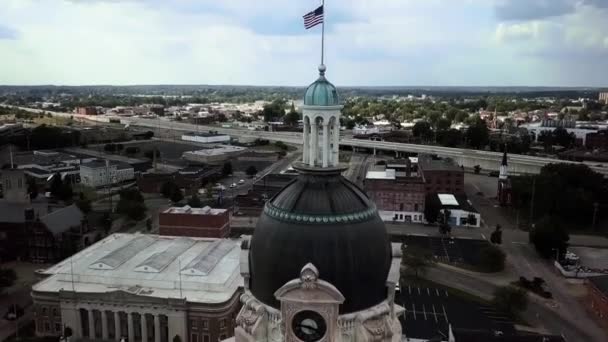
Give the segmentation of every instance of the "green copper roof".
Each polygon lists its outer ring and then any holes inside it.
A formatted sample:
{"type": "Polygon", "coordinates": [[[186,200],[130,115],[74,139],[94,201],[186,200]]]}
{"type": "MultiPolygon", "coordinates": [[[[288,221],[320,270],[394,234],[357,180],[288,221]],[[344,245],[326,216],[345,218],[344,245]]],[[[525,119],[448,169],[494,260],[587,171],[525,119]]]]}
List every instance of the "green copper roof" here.
{"type": "Polygon", "coordinates": [[[339,100],[337,92],[336,87],[326,79],[324,75],[326,69],[324,65],[320,65],[319,68],[320,77],[308,87],[304,99],[304,105],[315,106],[334,106],[339,105],[339,100]]]}

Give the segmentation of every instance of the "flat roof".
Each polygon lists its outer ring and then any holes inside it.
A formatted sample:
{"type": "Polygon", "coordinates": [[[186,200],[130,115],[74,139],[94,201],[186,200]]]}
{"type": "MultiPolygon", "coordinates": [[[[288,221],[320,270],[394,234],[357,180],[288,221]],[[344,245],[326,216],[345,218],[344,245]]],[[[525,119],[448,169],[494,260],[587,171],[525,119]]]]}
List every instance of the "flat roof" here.
{"type": "Polygon", "coordinates": [[[437,195],[442,205],[459,206],[459,204],[454,195],[452,194],[439,194],[437,195]]]}
{"type": "Polygon", "coordinates": [[[608,275],[603,275],[601,276],[589,277],[588,280],[599,290],[606,296],[608,296],[608,275]]]}
{"type": "Polygon", "coordinates": [[[240,240],[164,236],[147,234],[120,234],[113,234],[83,250],[71,257],[43,271],[48,277],[31,287],[36,292],[58,292],[62,290],[72,290],[72,285],[76,292],[95,293],[105,293],[121,290],[133,293],[134,289],[139,296],[160,298],[187,298],[188,302],[221,303],[228,301],[243,284],[239,266],[240,240]]]}
{"type": "Polygon", "coordinates": [[[227,212],[227,209],[222,209],[212,208],[208,206],[201,208],[193,208],[188,205],[181,207],[173,207],[169,208],[162,213],[171,214],[181,214],[204,215],[218,215],[227,212]]]}
{"type": "Polygon", "coordinates": [[[186,136],[211,137],[228,136],[228,134],[218,133],[211,133],[203,132],[199,133],[187,132],[189,133],[184,133],[183,136],[186,136]]]}
{"type": "Polygon", "coordinates": [[[383,171],[368,171],[366,175],[366,179],[378,179],[395,180],[396,176],[395,170],[393,169],[387,169],[383,171]]]}
{"type": "Polygon", "coordinates": [[[184,152],[184,154],[190,154],[208,156],[219,155],[232,152],[238,152],[245,151],[247,148],[237,146],[225,145],[218,145],[213,148],[210,148],[184,152]]]}

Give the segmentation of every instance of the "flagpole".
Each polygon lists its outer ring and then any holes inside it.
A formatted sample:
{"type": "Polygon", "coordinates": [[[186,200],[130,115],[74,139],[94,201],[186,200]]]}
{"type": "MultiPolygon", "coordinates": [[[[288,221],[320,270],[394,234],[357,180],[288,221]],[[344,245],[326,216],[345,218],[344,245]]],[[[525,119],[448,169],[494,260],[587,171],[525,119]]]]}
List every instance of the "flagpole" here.
{"type": "Polygon", "coordinates": [[[321,56],[321,65],[325,64],[324,63],[324,31],[325,21],[327,17],[326,14],[324,4],[324,0],[322,0],[323,15],[322,30],[322,37],[321,56]]]}

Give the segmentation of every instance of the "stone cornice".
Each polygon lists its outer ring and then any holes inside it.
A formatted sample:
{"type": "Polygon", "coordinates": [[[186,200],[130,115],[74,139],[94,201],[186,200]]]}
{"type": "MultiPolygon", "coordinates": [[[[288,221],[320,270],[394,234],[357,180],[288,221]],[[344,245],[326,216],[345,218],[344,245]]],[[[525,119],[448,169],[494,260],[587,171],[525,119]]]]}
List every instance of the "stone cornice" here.
{"type": "Polygon", "coordinates": [[[331,224],[344,224],[364,222],[372,219],[378,215],[376,206],[374,205],[363,211],[351,213],[337,214],[327,214],[323,215],[315,214],[295,213],[286,211],[276,207],[269,202],[268,201],[264,207],[264,213],[269,216],[279,221],[286,222],[304,224],[324,225],[331,224]]]}

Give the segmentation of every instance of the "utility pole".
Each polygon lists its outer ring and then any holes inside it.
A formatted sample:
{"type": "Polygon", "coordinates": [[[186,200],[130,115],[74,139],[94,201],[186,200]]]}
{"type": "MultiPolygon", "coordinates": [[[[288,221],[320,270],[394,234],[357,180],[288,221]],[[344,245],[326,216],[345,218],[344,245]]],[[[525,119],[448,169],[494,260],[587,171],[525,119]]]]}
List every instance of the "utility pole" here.
{"type": "Polygon", "coordinates": [[[530,224],[533,225],[534,219],[534,206],[536,187],[536,177],[534,176],[533,180],[532,189],[532,193],[530,207],[530,224]]]}
{"type": "Polygon", "coordinates": [[[594,209],[592,223],[592,230],[596,230],[595,229],[597,218],[597,213],[599,205],[598,201],[593,203],[594,209]]]}

